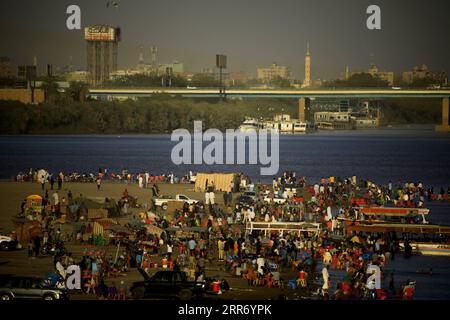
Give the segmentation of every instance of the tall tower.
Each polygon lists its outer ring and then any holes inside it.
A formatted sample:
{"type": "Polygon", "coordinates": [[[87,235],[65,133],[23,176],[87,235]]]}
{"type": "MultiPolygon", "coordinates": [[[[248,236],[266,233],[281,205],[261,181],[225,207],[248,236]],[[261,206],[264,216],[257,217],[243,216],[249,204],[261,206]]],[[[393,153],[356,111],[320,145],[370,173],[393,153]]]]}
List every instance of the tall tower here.
{"type": "Polygon", "coordinates": [[[139,48],[139,53],[138,64],[144,64],[144,51],[143,53],[144,47],[141,45],[139,48]]]}
{"type": "Polygon", "coordinates": [[[90,84],[95,85],[103,83],[105,81],[109,80],[111,73],[117,71],[118,44],[121,39],[121,35],[120,28],[116,28],[108,25],[95,25],[97,26],[85,27],[85,38],[87,45],[87,62],[88,80],[90,84]]]}
{"type": "Polygon", "coordinates": [[[302,87],[307,87],[311,86],[311,76],[310,72],[311,64],[310,50],[309,46],[309,42],[307,42],[307,50],[305,58],[305,79],[304,79],[302,87]]]}

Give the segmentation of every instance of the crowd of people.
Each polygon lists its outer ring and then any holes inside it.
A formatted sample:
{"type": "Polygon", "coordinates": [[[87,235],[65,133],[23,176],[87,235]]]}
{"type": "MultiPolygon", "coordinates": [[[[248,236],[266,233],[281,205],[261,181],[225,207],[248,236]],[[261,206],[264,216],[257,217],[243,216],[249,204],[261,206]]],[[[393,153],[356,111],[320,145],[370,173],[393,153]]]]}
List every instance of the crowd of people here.
{"type": "MultiPolygon", "coordinates": [[[[385,185],[378,185],[370,181],[357,181],[355,176],[345,179],[330,177],[311,185],[302,177],[297,178],[295,172],[286,172],[281,176],[273,180],[272,185],[254,184],[249,180],[245,182],[245,191],[253,195],[252,201],[242,201],[234,192],[224,192],[224,205],[214,201],[216,192],[213,185],[206,186],[205,201],[190,204],[185,202],[181,209],[166,213],[153,208],[139,214],[132,213],[130,221],[126,226],[133,236],[122,239],[123,251],[114,257],[93,249],[84,253],[82,260],[77,262],[83,272],[83,287],[86,293],[92,293],[103,299],[123,299],[126,295],[125,285],[106,285],[105,280],[134,268],[140,268],[149,274],[157,268],[185,271],[190,279],[212,283],[219,282],[221,294],[230,289],[226,278],[212,280],[208,276],[208,266],[219,265],[227,275],[244,279],[249,286],[291,288],[308,296],[319,295],[325,299],[362,299],[396,297],[411,298],[414,285],[409,282],[404,284],[402,289],[395,288],[394,274],[385,272],[386,266],[399,252],[399,241],[394,234],[382,234],[369,236],[348,234],[344,221],[361,219],[356,208],[360,205],[373,205],[418,208],[424,208],[426,201],[447,200],[444,194],[435,197],[434,190],[426,187],[421,183],[389,183],[385,185]],[[250,230],[246,227],[248,222],[305,222],[318,224],[322,227],[318,231],[308,230],[289,232],[250,230]],[[379,270],[381,278],[391,277],[389,290],[381,290],[368,270],[379,270]],[[151,224],[162,232],[151,233],[145,228],[151,224]],[[342,277],[339,281],[331,282],[331,274],[342,277]],[[284,199],[278,203],[273,199],[284,199]]],[[[158,182],[145,172],[132,182],[143,188],[150,188],[154,197],[159,195],[158,182]]],[[[64,268],[74,262],[67,250],[62,250],[55,260],[55,269],[58,276],[64,278],[64,268]]],[[[66,199],[59,200],[59,194],[57,190],[52,196],[54,205],[66,204],[66,199]]],[[[170,175],[161,180],[169,183],[176,183],[170,175]]],[[[37,244],[32,241],[30,245],[31,257],[37,244]]],[[[47,242],[58,242],[56,232],[47,242]]],[[[59,174],[58,178],[65,182],[64,175],[59,174]]],[[[84,245],[82,238],[77,237],[77,241],[84,245]]]]}
{"type": "Polygon", "coordinates": [[[59,172],[58,174],[50,173],[43,169],[37,170],[31,168],[27,171],[22,171],[11,177],[11,180],[15,182],[32,182],[49,183],[52,190],[54,186],[58,185],[58,189],[61,189],[62,184],[66,182],[97,183],[98,179],[127,184],[137,184],[142,188],[148,188],[155,183],[169,183],[173,184],[182,183],[189,183],[192,181],[193,173],[191,172],[183,176],[177,176],[172,172],[157,174],[152,174],[148,171],[136,172],[134,173],[125,168],[119,172],[109,172],[108,169],[99,168],[97,172],[75,172],[67,173],[59,172]]]}

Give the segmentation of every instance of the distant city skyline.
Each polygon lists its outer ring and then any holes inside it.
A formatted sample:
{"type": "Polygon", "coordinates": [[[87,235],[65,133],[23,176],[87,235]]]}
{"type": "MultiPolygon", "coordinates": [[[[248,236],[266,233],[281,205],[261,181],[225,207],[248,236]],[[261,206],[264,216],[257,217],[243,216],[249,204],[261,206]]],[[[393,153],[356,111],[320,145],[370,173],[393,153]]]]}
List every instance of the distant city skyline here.
{"type": "Polygon", "coordinates": [[[144,60],[150,62],[150,45],[158,46],[158,63],[169,63],[176,60],[184,64],[186,71],[197,72],[215,65],[215,54],[220,53],[228,56],[228,72],[243,71],[255,77],[257,67],[265,67],[275,62],[280,65],[289,67],[296,79],[303,80],[306,45],[309,40],[312,60],[311,67],[311,80],[343,77],[347,65],[352,70],[367,70],[372,61],[381,70],[395,71],[396,75],[425,63],[431,70],[450,72],[448,32],[450,25],[449,13],[450,1],[438,0],[428,2],[399,0],[395,1],[376,1],[382,11],[382,30],[369,31],[365,25],[367,17],[365,10],[373,1],[359,0],[327,1],[323,0],[282,0],[238,1],[192,0],[118,1],[118,7],[106,7],[107,0],[89,1],[85,0],[71,1],[21,1],[3,0],[0,4],[0,28],[3,32],[0,44],[0,56],[9,56],[15,65],[32,64],[33,56],[37,56],[40,71],[44,71],[46,63],[52,63],[54,67],[67,65],[71,62],[75,69],[86,69],[86,47],[82,30],[70,31],[65,26],[67,5],[78,4],[82,11],[82,27],[98,24],[109,24],[122,28],[122,41],[119,46],[119,69],[135,67],[138,62],[140,46],[144,46],[144,60]]]}

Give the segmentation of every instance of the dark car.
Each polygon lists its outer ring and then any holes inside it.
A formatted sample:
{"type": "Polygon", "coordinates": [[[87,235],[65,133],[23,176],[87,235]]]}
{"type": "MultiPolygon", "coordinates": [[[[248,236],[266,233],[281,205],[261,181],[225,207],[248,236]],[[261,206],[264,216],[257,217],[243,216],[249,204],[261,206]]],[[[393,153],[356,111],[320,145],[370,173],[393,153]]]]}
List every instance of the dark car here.
{"type": "Polygon", "coordinates": [[[242,205],[252,205],[256,202],[255,201],[251,196],[246,195],[242,195],[237,198],[236,203],[242,205]]]}
{"type": "Polygon", "coordinates": [[[139,269],[140,273],[144,276],[145,281],[134,282],[130,289],[133,299],[142,299],[151,297],[160,298],[175,298],[183,300],[189,300],[193,298],[200,298],[204,293],[204,283],[192,281],[188,281],[186,273],[182,271],[157,271],[151,278],[144,270],[139,269]]]}
{"type": "Polygon", "coordinates": [[[0,275],[0,300],[22,300],[20,299],[29,300],[65,300],[69,299],[67,290],[56,288],[48,284],[47,280],[41,278],[16,276],[10,275],[0,275]]]}

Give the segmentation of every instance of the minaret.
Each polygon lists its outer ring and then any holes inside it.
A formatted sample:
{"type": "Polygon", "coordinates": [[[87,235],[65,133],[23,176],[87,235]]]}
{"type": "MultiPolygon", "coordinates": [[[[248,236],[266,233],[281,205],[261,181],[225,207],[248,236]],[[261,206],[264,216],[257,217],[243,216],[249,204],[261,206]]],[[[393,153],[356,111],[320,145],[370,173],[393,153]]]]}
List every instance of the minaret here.
{"type": "Polygon", "coordinates": [[[151,54],[151,63],[153,71],[154,72],[156,73],[157,71],[157,47],[155,46],[151,46],[150,50],[151,54]]]}
{"type": "Polygon", "coordinates": [[[304,79],[302,87],[307,87],[311,86],[311,76],[310,72],[311,64],[311,59],[310,55],[309,42],[307,42],[307,50],[305,58],[305,79],[304,79]]]}
{"type": "Polygon", "coordinates": [[[138,64],[144,64],[144,55],[143,51],[144,47],[141,45],[139,48],[139,53],[138,64]]]}

